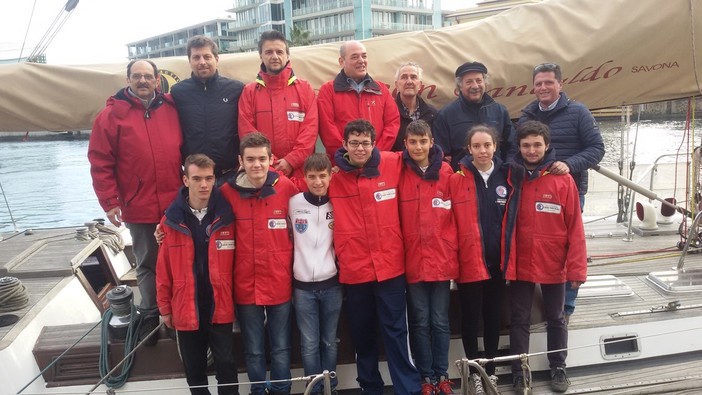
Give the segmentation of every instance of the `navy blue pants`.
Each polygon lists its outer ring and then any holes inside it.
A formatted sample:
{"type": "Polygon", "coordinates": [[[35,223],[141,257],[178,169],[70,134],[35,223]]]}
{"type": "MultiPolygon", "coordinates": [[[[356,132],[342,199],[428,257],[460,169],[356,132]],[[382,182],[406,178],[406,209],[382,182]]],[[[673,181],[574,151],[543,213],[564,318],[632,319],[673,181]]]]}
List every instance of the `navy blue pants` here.
{"type": "Polygon", "coordinates": [[[356,353],[357,379],[364,394],[379,395],[383,393],[384,383],[378,369],[379,350],[377,340],[377,329],[379,325],[385,348],[388,365],[395,393],[400,395],[419,394],[421,390],[421,378],[410,358],[407,323],[406,304],[406,282],[404,275],[380,282],[376,281],[358,284],[346,285],[346,304],[345,308],[351,328],[352,337],[356,353]]]}

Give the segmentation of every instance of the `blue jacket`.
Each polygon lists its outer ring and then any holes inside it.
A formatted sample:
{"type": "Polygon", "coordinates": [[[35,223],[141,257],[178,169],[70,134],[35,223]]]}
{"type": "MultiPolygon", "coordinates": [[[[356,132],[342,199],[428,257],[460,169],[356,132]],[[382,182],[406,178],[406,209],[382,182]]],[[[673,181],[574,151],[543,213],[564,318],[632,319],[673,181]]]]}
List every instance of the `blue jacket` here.
{"type": "Polygon", "coordinates": [[[599,163],[603,158],[605,151],[603,140],[598,126],[594,118],[586,106],[578,102],[570,101],[565,93],[561,92],[559,101],[552,111],[540,111],[538,100],[531,103],[524,108],[518,122],[520,124],[528,120],[536,120],[548,125],[551,130],[551,139],[550,146],[555,152],[555,160],[565,162],[568,166],[580,193],[586,194],[588,186],[588,176],[587,169],[599,163]]]}
{"type": "Polygon", "coordinates": [[[456,100],[442,108],[433,120],[432,129],[436,143],[441,146],[445,154],[452,156],[451,163],[454,170],[458,170],[461,158],[467,154],[465,141],[468,131],[475,125],[483,124],[492,127],[497,131],[501,141],[497,155],[504,161],[510,160],[517,151],[514,141],[516,135],[507,109],[501,104],[497,103],[488,94],[484,94],[482,100],[479,104],[470,103],[460,95],[456,100]]]}
{"type": "Polygon", "coordinates": [[[227,171],[238,168],[239,143],[238,126],[238,103],[244,86],[242,82],[223,77],[217,73],[204,83],[193,76],[172,86],[171,92],[177,108],[183,133],[183,146],[182,150],[183,158],[191,154],[203,153],[210,157],[216,164],[216,176],[220,177],[223,171],[227,171]]]}

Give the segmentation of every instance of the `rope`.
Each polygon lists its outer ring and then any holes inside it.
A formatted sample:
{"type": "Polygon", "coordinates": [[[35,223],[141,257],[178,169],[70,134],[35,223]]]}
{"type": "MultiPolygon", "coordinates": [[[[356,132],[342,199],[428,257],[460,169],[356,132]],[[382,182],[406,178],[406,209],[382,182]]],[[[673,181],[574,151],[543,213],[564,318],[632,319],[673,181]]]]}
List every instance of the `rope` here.
{"type": "Polygon", "coordinates": [[[104,382],[108,388],[120,388],[126,383],[133,363],[133,352],[136,348],[139,330],[141,326],[141,320],[137,313],[136,307],[132,303],[131,307],[130,320],[127,330],[124,346],[124,356],[121,373],[113,376],[112,373],[119,365],[111,370],[109,368],[109,344],[108,340],[109,322],[113,315],[112,308],[110,308],[103,314],[101,329],[101,343],[99,361],[99,373],[102,378],[96,386],[104,382]]]}
{"type": "Polygon", "coordinates": [[[97,223],[96,227],[99,232],[99,237],[104,244],[109,248],[116,254],[125,249],[125,245],[120,232],[117,230],[106,226],[100,223],[97,223]]]}
{"type": "Polygon", "coordinates": [[[24,284],[18,279],[14,277],[2,277],[0,280],[0,312],[8,312],[22,309],[28,305],[29,301],[29,294],[24,284]]]}

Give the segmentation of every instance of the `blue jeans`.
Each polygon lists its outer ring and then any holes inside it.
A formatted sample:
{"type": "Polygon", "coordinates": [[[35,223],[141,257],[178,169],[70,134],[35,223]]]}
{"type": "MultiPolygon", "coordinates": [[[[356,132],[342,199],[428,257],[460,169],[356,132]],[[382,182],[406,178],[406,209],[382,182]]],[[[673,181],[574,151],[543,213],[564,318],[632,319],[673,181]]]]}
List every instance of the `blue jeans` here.
{"type": "MultiPolygon", "coordinates": [[[[248,377],[251,382],[266,381],[265,332],[264,324],[267,326],[271,358],[271,380],[289,380],[291,376],[290,368],[291,336],[291,301],[271,306],[247,305],[237,305],[237,315],[240,325],[244,349],[248,377]]],[[[287,381],[279,383],[270,383],[269,391],[290,393],[291,382],[287,381]]],[[[251,384],[251,395],[263,395],[267,389],[265,383],[251,384]]]]}
{"type": "Polygon", "coordinates": [[[408,285],[407,292],[409,327],[411,347],[416,366],[422,378],[428,378],[433,382],[443,377],[447,377],[449,344],[450,338],[449,319],[448,315],[450,294],[450,281],[436,281],[434,282],[421,282],[408,285]]]}
{"type": "MultiPolygon", "coordinates": [[[[321,374],[324,370],[336,371],[338,343],[337,336],[337,326],[341,309],[343,294],[341,285],[336,285],[326,289],[316,290],[305,290],[294,288],[293,295],[293,300],[296,319],[300,334],[302,361],[305,375],[321,374]]],[[[313,389],[313,393],[321,393],[323,388],[321,381],[313,389]]],[[[338,382],[338,378],[331,378],[331,390],[335,389],[338,382]]]]}

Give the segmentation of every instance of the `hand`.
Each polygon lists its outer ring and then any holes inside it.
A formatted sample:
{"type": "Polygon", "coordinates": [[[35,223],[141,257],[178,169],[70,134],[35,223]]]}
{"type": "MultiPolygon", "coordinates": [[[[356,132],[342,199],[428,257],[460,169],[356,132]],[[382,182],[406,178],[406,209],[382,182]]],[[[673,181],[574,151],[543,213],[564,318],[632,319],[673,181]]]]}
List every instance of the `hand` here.
{"type": "Polygon", "coordinates": [[[164,323],[168,328],[173,329],[174,329],[172,321],[172,314],[168,314],[166,315],[162,315],[161,317],[164,323]]]}
{"type": "Polygon", "coordinates": [[[570,170],[567,164],[563,162],[559,161],[554,161],[549,169],[550,174],[551,173],[557,175],[569,174],[570,170]]]}
{"type": "Polygon", "coordinates": [[[160,245],[165,237],[165,234],[162,229],[160,224],[161,223],[157,224],[154,234],[154,237],[158,245],[159,244],[160,245]]]}
{"type": "Polygon", "coordinates": [[[285,159],[281,159],[276,162],[274,162],[274,168],[278,171],[282,172],[285,176],[289,177],[292,173],[294,169],[292,167],[285,159]]]}
{"type": "Polygon", "coordinates": [[[121,211],[120,207],[115,207],[106,212],[107,219],[113,224],[113,225],[117,227],[121,227],[122,224],[121,211]]]}
{"type": "Polygon", "coordinates": [[[450,155],[444,155],[444,156],[443,160],[448,163],[450,164],[452,160],[452,156],[450,155]]]}
{"type": "Polygon", "coordinates": [[[333,166],[331,170],[332,174],[338,173],[340,170],[341,169],[337,166],[333,166]]]}
{"type": "Polygon", "coordinates": [[[574,289],[579,289],[579,287],[585,282],[577,281],[570,281],[571,288],[574,289]]]}

